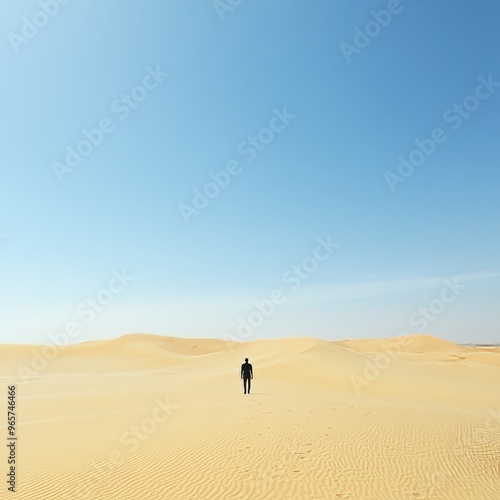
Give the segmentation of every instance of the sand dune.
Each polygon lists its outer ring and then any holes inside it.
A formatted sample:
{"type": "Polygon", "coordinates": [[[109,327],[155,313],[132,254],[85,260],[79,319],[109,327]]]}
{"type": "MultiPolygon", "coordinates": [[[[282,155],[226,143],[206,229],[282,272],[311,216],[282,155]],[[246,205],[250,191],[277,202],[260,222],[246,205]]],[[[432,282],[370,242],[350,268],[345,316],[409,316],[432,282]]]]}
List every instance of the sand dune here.
{"type": "MultiPolygon", "coordinates": [[[[5,483],[0,490],[0,498],[39,499],[355,499],[388,500],[421,499],[458,500],[462,499],[497,500],[500,496],[500,347],[465,347],[424,335],[392,339],[332,342],[311,338],[291,338],[237,343],[204,339],[191,339],[135,334],[108,341],[91,342],[48,351],[40,346],[0,346],[1,357],[0,380],[6,395],[8,385],[17,384],[19,439],[16,494],[8,492],[5,483]],[[255,371],[251,395],[243,396],[238,366],[249,356],[255,371]]],[[[6,439],[6,421],[0,421],[1,432],[6,439]]]]}

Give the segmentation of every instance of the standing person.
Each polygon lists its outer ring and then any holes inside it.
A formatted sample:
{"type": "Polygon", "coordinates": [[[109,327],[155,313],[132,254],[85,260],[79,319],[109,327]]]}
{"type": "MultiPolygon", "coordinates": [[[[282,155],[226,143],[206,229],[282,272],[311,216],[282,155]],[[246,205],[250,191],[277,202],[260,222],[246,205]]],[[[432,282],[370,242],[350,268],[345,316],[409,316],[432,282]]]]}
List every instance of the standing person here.
{"type": "Polygon", "coordinates": [[[251,379],[253,379],[253,372],[252,365],[248,363],[248,358],[245,358],[245,362],[241,367],[241,378],[243,379],[244,385],[244,394],[250,393],[251,379]],[[247,384],[248,386],[248,392],[247,389],[247,384]]]}

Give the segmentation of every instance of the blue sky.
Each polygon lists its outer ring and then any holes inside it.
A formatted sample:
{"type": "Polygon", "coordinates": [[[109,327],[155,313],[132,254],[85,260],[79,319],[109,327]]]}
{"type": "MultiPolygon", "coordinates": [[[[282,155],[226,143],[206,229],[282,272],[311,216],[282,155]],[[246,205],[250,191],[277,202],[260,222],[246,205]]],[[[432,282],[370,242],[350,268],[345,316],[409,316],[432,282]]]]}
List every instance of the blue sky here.
{"type": "Polygon", "coordinates": [[[390,336],[422,331],[458,342],[500,342],[497,305],[500,279],[499,233],[500,69],[498,62],[500,4],[489,1],[283,1],[249,0],[214,3],[210,0],[101,2],[5,1],[0,8],[0,55],[2,59],[0,135],[1,139],[0,256],[1,290],[0,343],[47,343],[70,322],[79,326],[72,343],[136,332],[183,336],[252,339],[287,336],[311,336],[329,339],[390,336]],[[322,237],[339,245],[320,261],[314,255],[322,237]],[[283,295],[266,317],[255,304],[269,300],[274,289],[283,295]],[[431,153],[413,153],[414,167],[398,173],[401,155],[407,160],[417,148],[417,140],[431,153]],[[68,148],[83,151],[79,165],[67,165],[68,148]],[[212,193],[202,208],[192,206],[197,190],[212,193]],[[224,187],[214,187],[210,173],[231,181],[224,187]],[[257,327],[237,330],[252,314],[257,327]],[[94,138],[95,144],[85,143],[84,129],[94,138]],[[290,275],[301,281],[294,290],[290,275]],[[106,132],[91,132],[101,125],[106,132]],[[311,272],[297,271],[304,264],[311,272]]]}

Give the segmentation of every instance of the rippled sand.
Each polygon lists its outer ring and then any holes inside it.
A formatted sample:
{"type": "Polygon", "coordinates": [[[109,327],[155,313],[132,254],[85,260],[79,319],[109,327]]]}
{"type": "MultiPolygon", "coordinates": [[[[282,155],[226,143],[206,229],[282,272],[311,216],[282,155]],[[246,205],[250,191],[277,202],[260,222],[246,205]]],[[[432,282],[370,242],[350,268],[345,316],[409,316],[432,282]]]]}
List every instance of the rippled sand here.
{"type": "MultiPolygon", "coordinates": [[[[4,413],[7,402],[7,385],[17,384],[18,442],[17,493],[8,492],[6,483],[0,488],[0,498],[33,499],[318,499],[387,500],[422,499],[457,500],[461,499],[496,500],[500,497],[500,347],[462,347],[423,334],[399,339],[328,342],[311,338],[291,338],[234,343],[217,340],[197,340],[135,334],[108,341],[87,343],[50,351],[53,359],[47,361],[37,346],[0,346],[4,413]],[[244,396],[238,369],[246,356],[254,366],[252,394],[244,396]]],[[[6,418],[0,425],[6,437],[6,418]]],[[[7,471],[6,453],[1,468],[7,471]]]]}

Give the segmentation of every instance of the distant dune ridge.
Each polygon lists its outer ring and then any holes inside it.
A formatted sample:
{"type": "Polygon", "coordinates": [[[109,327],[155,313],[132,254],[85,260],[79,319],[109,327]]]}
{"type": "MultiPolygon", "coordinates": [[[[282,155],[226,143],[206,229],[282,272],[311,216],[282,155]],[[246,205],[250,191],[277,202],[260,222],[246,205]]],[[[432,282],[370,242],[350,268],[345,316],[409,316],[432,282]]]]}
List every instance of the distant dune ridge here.
{"type": "MultiPolygon", "coordinates": [[[[426,335],[332,342],[308,337],[234,342],[212,339],[192,339],[132,333],[119,338],[49,349],[42,346],[0,345],[3,394],[14,383],[17,387],[19,449],[16,494],[9,493],[5,484],[0,488],[0,498],[39,499],[339,499],[402,500],[406,499],[499,500],[500,492],[500,348],[495,346],[463,346],[426,335]],[[255,369],[251,395],[244,395],[239,371],[246,356],[255,369]]],[[[6,439],[6,419],[0,425],[6,439]]]]}

